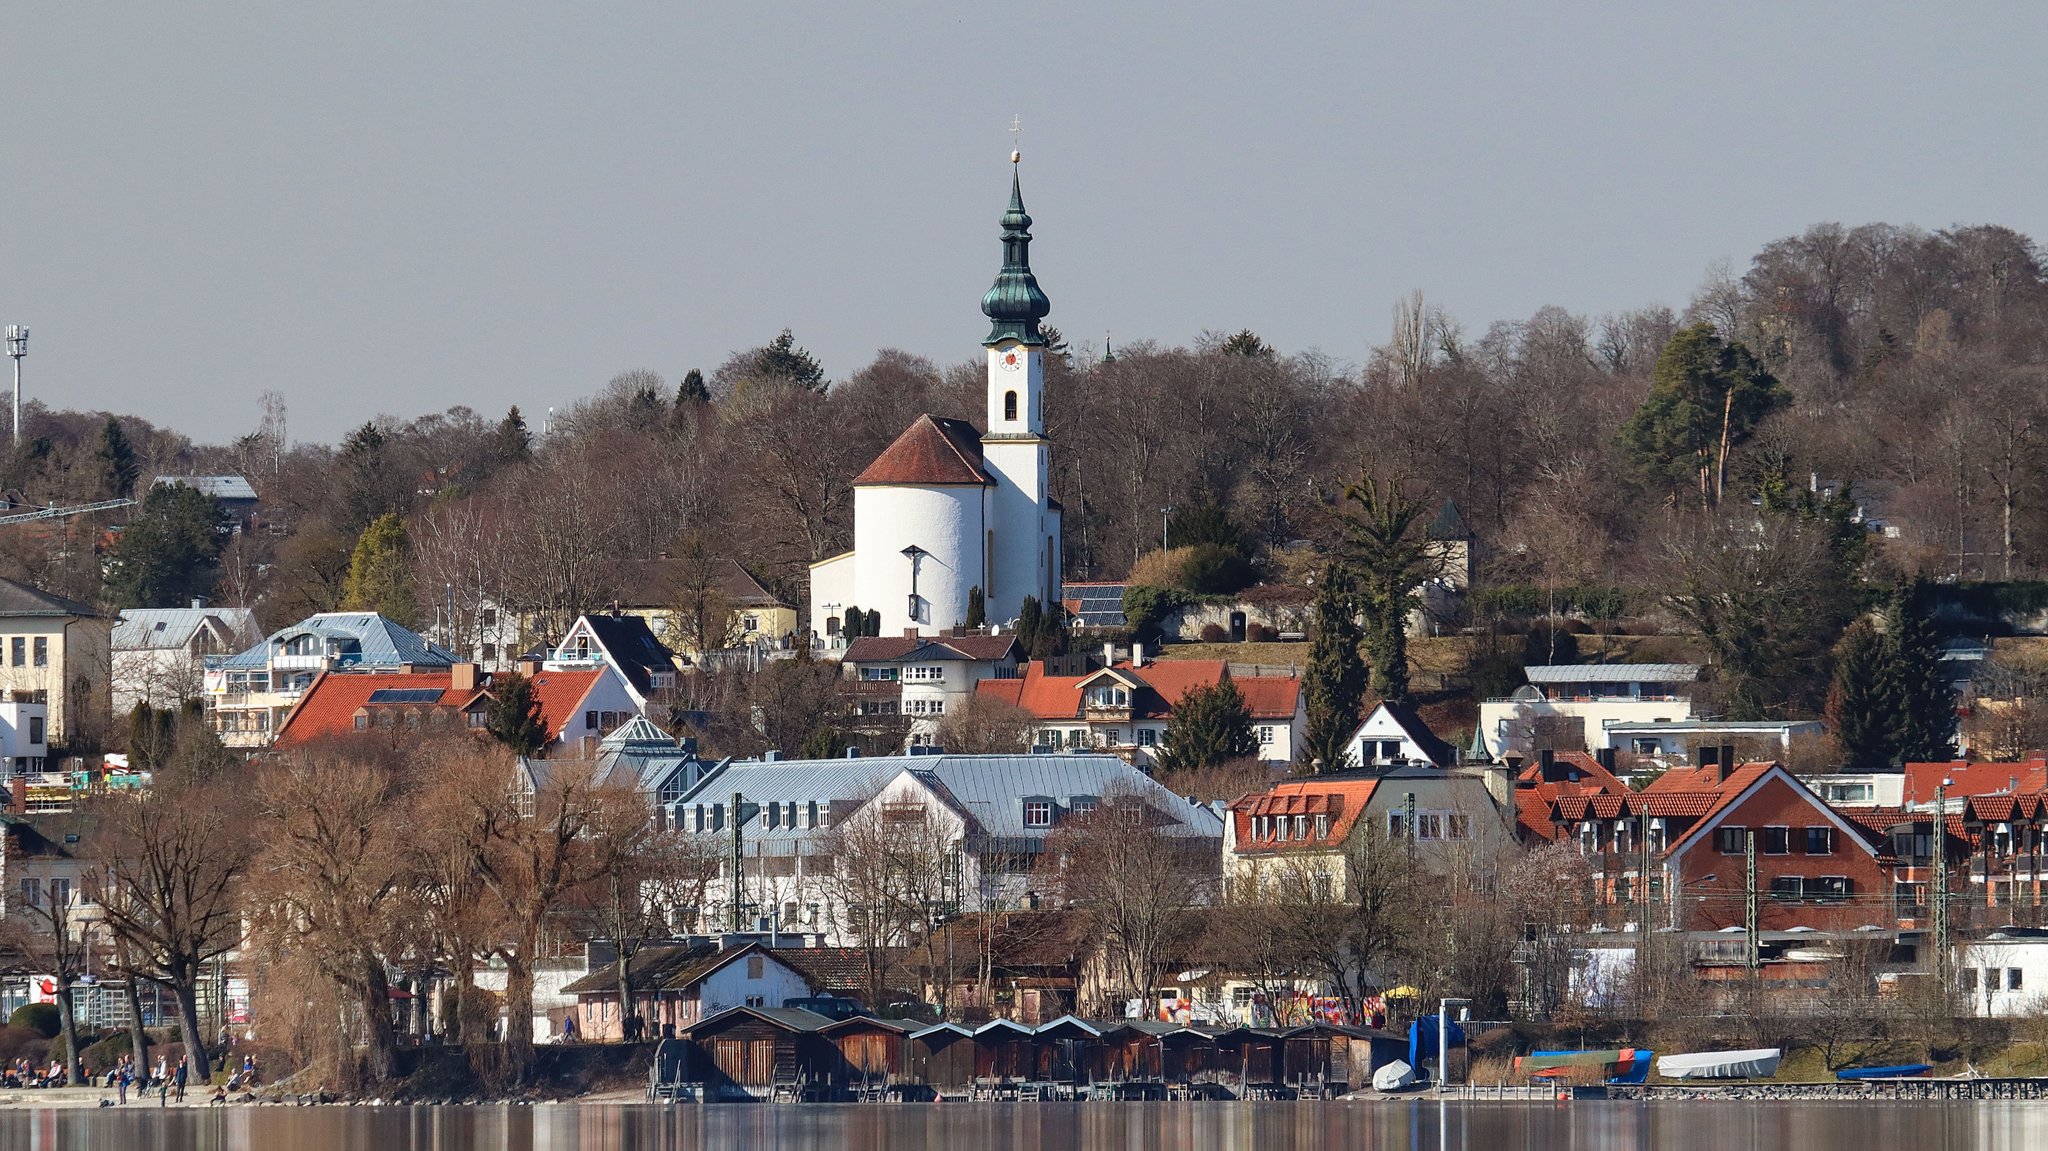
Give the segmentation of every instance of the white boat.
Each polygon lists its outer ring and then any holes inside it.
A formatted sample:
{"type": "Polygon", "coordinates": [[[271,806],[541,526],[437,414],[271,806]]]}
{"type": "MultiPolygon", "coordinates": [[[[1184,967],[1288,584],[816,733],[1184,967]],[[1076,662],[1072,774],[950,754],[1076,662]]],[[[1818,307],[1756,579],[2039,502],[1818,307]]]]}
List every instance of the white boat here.
{"type": "Polygon", "coordinates": [[[1775,1074],[1782,1056],[1782,1049],[1772,1048],[1704,1052],[1662,1056],[1657,1061],[1658,1074],[1669,1079],[1743,1079],[1766,1078],[1775,1074]]]}
{"type": "Polygon", "coordinates": [[[1405,1089],[1416,1083],[1416,1077],[1412,1067],[1404,1061],[1396,1060],[1377,1069],[1372,1075],[1372,1085],[1376,1090],[1384,1092],[1393,1092],[1405,1089]]]}

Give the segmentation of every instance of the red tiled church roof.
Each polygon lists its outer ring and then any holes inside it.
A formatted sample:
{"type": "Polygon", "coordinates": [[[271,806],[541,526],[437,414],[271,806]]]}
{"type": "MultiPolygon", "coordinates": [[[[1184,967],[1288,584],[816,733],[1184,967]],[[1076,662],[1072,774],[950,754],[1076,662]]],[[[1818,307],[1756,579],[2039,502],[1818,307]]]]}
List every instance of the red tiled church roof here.
{"type": "Polygon", "coordinates": [[[983,466],[980,441],[972,426],[962,421],[938,418],[927,414],[921,416],[852,481],[854,485],[990,485],[994,482],[983,466]]]}

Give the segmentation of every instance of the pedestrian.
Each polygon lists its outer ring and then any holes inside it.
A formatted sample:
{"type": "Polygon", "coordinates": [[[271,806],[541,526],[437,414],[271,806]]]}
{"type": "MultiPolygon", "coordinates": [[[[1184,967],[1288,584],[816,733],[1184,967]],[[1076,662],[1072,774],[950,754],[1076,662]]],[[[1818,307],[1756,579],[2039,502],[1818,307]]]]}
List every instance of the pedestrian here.
{"type": "Polygon", "coordinates": [[[176,1093],[176,1100],[182,1103],[185,1097],[185,1093],[190,1072],[187,1057],[182,1054],[173,1073],[176,1093]]]}
{"type": "Polygon", "coordinates": [[[117,1098],[117,1104],[125,1104],[129,1087],[134,1078],[133,1066],[131,1062],[125,1058],[116,1070],[117,1098]]]}
{"type": "Polygon", "coordinates": [[[160,1055],[150,1081],[160,1084],[167,1081],[169,1069],[167,1055],[160,1055]]]}

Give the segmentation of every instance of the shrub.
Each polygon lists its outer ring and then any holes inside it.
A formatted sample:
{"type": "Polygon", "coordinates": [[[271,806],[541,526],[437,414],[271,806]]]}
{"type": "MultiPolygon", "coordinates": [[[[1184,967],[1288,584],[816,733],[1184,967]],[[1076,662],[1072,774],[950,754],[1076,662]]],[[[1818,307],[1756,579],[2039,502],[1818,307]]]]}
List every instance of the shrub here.
{"type": "Polygon", "coordinates": [[[1127,625],[1133,638],[1147,642],[1157,637],[1159,623],[1167,615],[1190,602],[1190,596],[1175,588],[1134,584],[1126,588],[1122,603],[1127,625]]]}
{"type": "Polygon", "coordinates": [[[1264,623],[1252,622],[1247,625],[1247,642],[1256,643],[1266,643],[1275,642],[1278,638],[1278,632],[1264,623]]]}
{"type": "Polygon", "coordinates": [[[61,1015],[58,1006],[53,1003],[30,1003],[17,1008],[8,1019],[8,1026],[31,1029],[46,1039],[53,1038],[61,1031],[61,1015]]]}
{"type": "Polygon", "coordinates": [[[1227,595],[1236,593],[1256,583],[1257,569],[1242,553],[1219,544],[1205,543],[1193,546],[1181,572],[1181,586],[1199,594],[1227,595]]]}
{"type": "Polygon", "coordinates": [[[1200,639],[1206,643],[1218,643],[1225,642],[1228,638],[1228,630],[1219,624],[1212,622],[1202,626],[1200,630],[1200,639]]]}

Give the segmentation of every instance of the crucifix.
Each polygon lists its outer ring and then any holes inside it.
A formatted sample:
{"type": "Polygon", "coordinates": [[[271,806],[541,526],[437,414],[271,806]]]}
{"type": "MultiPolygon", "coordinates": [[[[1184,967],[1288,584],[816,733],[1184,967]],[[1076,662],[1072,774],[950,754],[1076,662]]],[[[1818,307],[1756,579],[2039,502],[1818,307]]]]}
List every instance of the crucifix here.
{"type": "Polygon", "coordinates": [[[1019,163],[1021,156],[1021,116],[1013,115],[1012,123],[1009,129],[1013,136],[1013,147],[1012,158],[1013,164],[1019,163]]]}

